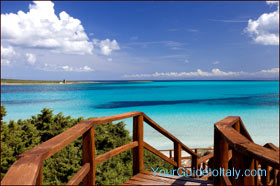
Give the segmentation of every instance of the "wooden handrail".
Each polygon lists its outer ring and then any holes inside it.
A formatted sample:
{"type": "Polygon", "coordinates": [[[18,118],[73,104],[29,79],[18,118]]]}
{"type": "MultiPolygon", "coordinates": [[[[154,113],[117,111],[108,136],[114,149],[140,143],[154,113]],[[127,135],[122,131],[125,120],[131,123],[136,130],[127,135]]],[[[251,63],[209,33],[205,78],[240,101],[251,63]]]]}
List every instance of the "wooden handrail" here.
{"type": "Polygon", "coordinates": [[[136,147],[138,146],[138,142],[136,141],[129,143],[125,145],[119,147],[111,150],[110,151],[98,156],[97,158],[96,156],[95,163],[96,165],[105,161],[111,158],[116,155],[120,154],[120,153],[136,147]]]}
{"type": "MultiPolygon", "coordinates": [[[[264,165],[273,167],[275,169],[279,170],[280,165],[279,160],[279,150],[271,145],[266,145],[270,148],[264,147],[254,143],[251,137],[245,127],[240,117],[230,116],[214,124],[214,168],[217,169],[222,168],[227,169],[230,155],[232,156],[232,160],[231,166],[235,168],[243,171],[247,169],[251,170],[254,169],[258,169],[258,162],[264,165]],[[232,153],[231,153],[229,149],[232,149],[232,153]]],[[[232,179],[232,185],[254,185],[257,177],[249,176],[248,177],[244,176],[237,179],[232,179]]],[[[226,177],[214,177],[214,185],[231,184],[230,180],[226,177]]]]}
{"type": "Polygon", "coordinates": [[[174,136],[159,125],[150,118],[145,114],[143,112],[144,120],[144,121],[156,130],[174,142],[176,142],[180,144],[181,144],[183,150],[184,150],[190,154],[194,156],[199,157],[198,155],[185,145],[178,139],[174,136]]]}
{"type": "Polygon", "coordinates": [[[76,175],[72,177],[72,179],[65,185],[78,185],[84,178],[89,172],[90,170],[90,165],[89,163],[85,163],[82,168],[78,171],[76,175]]]}
{"type": "Polygon", "coordinates": [[[254,143],[252,141],[241,134],[232,127],[233,124],[235,124],[234,122],[241,120],[240,117],[228,117],[223,120],[215,124],[215,129],[217,129],[224,138],[234,150],[258,160],[259,161],[272,167],[278,168],[280,167],[279,158],[279,151],[278,153],[273,150],[264,147],[254,143]],[[224,122],[227,121],[229,122],[224,122]]]}
{"type": "Polygon", "coordinates": [[[181,164],[181,148],[192,155],[192,166],[197,169],[197,160],[199,156],[175,137],[142,112],[129,112],[123,114],[93,119],[82,121],[71,128],[43,143],[23,153],[16,158],[18,158],[9,169],[2,181],[1,184],[6,185],[42,185],[42,178],[43,172],[42,167],[43,161],[50,157],[61,150],[79,137],[83,136],[83,166],[73,178],[68,182],[70,185],[78,183],[83,179],[83,183],[86,185],[94,185],[95,181],[95,166],[100,163],[120,153],[129,149],[133,149],[133,170],[134,174],[143,171],[144,167],[143,162],[143,153],[144,147],[152,152],[172,165],[177,166],[181,164]],[[95,125],[101,124],[124,119],[129,118],[133,117],[133,142],[122,146],[105,153],[95,158],[95,146],[94,129],[95,125]],[[144,121],[156,130],[171,140],[180,148],[176,148],[177,152],[177,160],[175,161],[167,157],[143,141],[143,121],[144,121]]]}
{"type": "Polygon", "coordinates": [[[164,155],[164,154],[157,150],[153,147],[147,143],[145,141],[144,144],[144,148],[148,150],[162,159],[170,164],[174,166],[177,166],[177,163],[171,159],[164,155]]]}

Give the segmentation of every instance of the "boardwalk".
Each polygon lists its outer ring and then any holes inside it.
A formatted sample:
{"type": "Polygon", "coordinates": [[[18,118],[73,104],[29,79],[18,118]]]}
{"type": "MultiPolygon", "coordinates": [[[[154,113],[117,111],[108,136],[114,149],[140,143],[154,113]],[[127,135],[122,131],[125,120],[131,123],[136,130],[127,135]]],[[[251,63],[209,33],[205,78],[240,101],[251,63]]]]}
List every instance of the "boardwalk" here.
{"type": "Polygon", "coordinates": [[[122,185],[227,185],[279,185],[280,181],[279,160],[279,148],[270,143],[263,146],[255,144],[239,116],[230,116],[214,124],[214,152],[201,157],[196,152],[189,148],[178,139],[142,112],[129,112],[113,116],[87,120],[81,122],[69,129],[32,149],[22,153],[7,172],[1,183],[3,185],[42,185],[43,181],[43,162],[81,136],[83,139],[82,144],[83,166],[71,180],[66,185],[77,185],[82,182],[85,185],[95,185],[95,166],[127,150],[132,149],[133,155],[133,165],[132,170],[133,176],[122,185]],[[260,176],[241,176],[237,179],[226,175],[210,177],[202,177],[198,178],[174,176],[170,177],[166,176],[154,175],[153,172],[148,172],[144,170],[144,149],[148,150],[177,169],[182,167],[182,150],[189,154],[188,158],[191,162],[190,169],[195,170],[201,169],[202,171],[210,168],[217,170],[221,168],[226,169],[233,167],[241,171],[265,169],[267,174],[260,176]],[[133,142],[121,146],[95,157],[95,126],[109,122],[133,117],[133,142]],[[144,141],[144,137],[143,125],[146,123],[173,142],[174,146],[174,154],[173,158],[170,150],[170,158],[144,141]]]}
{"type": "Polygon", "coordinates": [[[144,171],[142,172],[137,174],[121,185],[213,185],[212,181],[200,179],[200,178],[183,177],[177,176],[161,176],[158,174],[154,175],[154,172],[144,171]]]}

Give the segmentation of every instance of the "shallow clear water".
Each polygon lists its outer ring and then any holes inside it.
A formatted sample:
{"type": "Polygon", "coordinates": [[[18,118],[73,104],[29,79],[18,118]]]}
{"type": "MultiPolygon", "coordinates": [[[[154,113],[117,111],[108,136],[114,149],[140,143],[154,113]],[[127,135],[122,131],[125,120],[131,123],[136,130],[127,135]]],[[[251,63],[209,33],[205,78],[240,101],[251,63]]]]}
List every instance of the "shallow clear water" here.
{"type": "MultiPolygon", "coordinates": [[[[207,147],[213,145],[213,141],[214,123],[230,115],[242,116],[241,117],[245,125],[255,142],[263,145],[267,142],[271,142],[278,145],[279,139],[279,81],[168,81],[164,82],[139,82],[135,83],[129,82],[106,82],[94,84],[45,85],[1,85],[1,103],[7,107],[8,114],[4,119],[5,121],[14,120],[21,118],[25,119],[40,112],[45,107],[53,109],[55,113],[62,112],[73,117],[83,116],[84,117],[107,116],[132,111],[143,111],[154,120],[167,130],[177,137],[189,147],[207,147]]],[[[145,126],[145,132],[144,137],[146,141],[159,148],[171,148],[173,144],[169,141],[147,126],[145,126]]],[[[132,124],[132,119],[125,120],[128,130],[131,130],[132,124]]]]}

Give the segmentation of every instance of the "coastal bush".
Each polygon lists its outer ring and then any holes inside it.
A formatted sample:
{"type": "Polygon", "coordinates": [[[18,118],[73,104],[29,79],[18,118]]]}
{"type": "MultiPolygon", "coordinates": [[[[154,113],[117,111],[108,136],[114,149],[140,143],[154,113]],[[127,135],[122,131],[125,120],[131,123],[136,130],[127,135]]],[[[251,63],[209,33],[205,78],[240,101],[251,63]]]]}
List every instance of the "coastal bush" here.
{"type": "MultiPolygon", "coordinates": [[[[59,134],[83,120],[82,117],[74,119],[69,116],[64,116],[62,113],[54,114],[52,110],[45,108],[37,115],[25,120],[19,120],[16,122],[12,120],[7,123],[2,121],[3,118],[6,114],[5,107],[1,105],[1,179],[3,178],[8,169],[16,159],[16,156],[59,134]]],[[[81,138],[79,138],[44,162],[43,175],[44,184],[51,185],[57,185],[66,184],[77,171],[81,168],[82,162],[82,142],[81,138]]],[[[96,166],[96,185],[112,185],[121,184],[132,176],[132,152],[129,150],[118,155],[96,166]]],[[[125,129],[125,123],[119,122],[114,124],[110,122],[105,124],[96,126],[95,131],[96,154],[97,156],[105,152],[128,143],[132,141],[129,131],[125,129]]],[[[151,170],[151,167],[155,168],[158,167],[169,169],[172,167],[148,151],[144,151],[145,167],[146,170],[151,170]]]]}

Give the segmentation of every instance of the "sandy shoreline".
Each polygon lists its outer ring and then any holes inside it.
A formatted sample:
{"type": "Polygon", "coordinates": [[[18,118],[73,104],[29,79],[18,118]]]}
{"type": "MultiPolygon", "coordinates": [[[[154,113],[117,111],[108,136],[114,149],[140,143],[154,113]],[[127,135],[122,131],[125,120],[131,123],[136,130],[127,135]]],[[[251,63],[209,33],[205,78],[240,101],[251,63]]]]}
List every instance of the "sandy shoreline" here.
{"type": "Polygon", "coordinates": [[[95,83],[99,83],[97,82],[77,82],[61,83],[2,83],[1,81],[1,85],[60,85],[75,84],[80,84],[95,83]]]}
{"type": "MultiPolygon", "coordinates": [[[[69,82],[65,83],[61,82],[56,82],[52,83],[50,82],[42,83],[44,82],[39,83],[35,82],[37,83],[33,82],[35,83],[30,82],[26,83],[9,83],[1,82],[1,85],[59,85],[74,84],[86,84],[99,83],[103,83],[101,82],[91,81],[89,82],[69,82]]],[[[140,82],[138,83],[145,82],[153,82],[151,81],[130,81],[128,82],[133,82],[135,83],[140,82]]]]}

